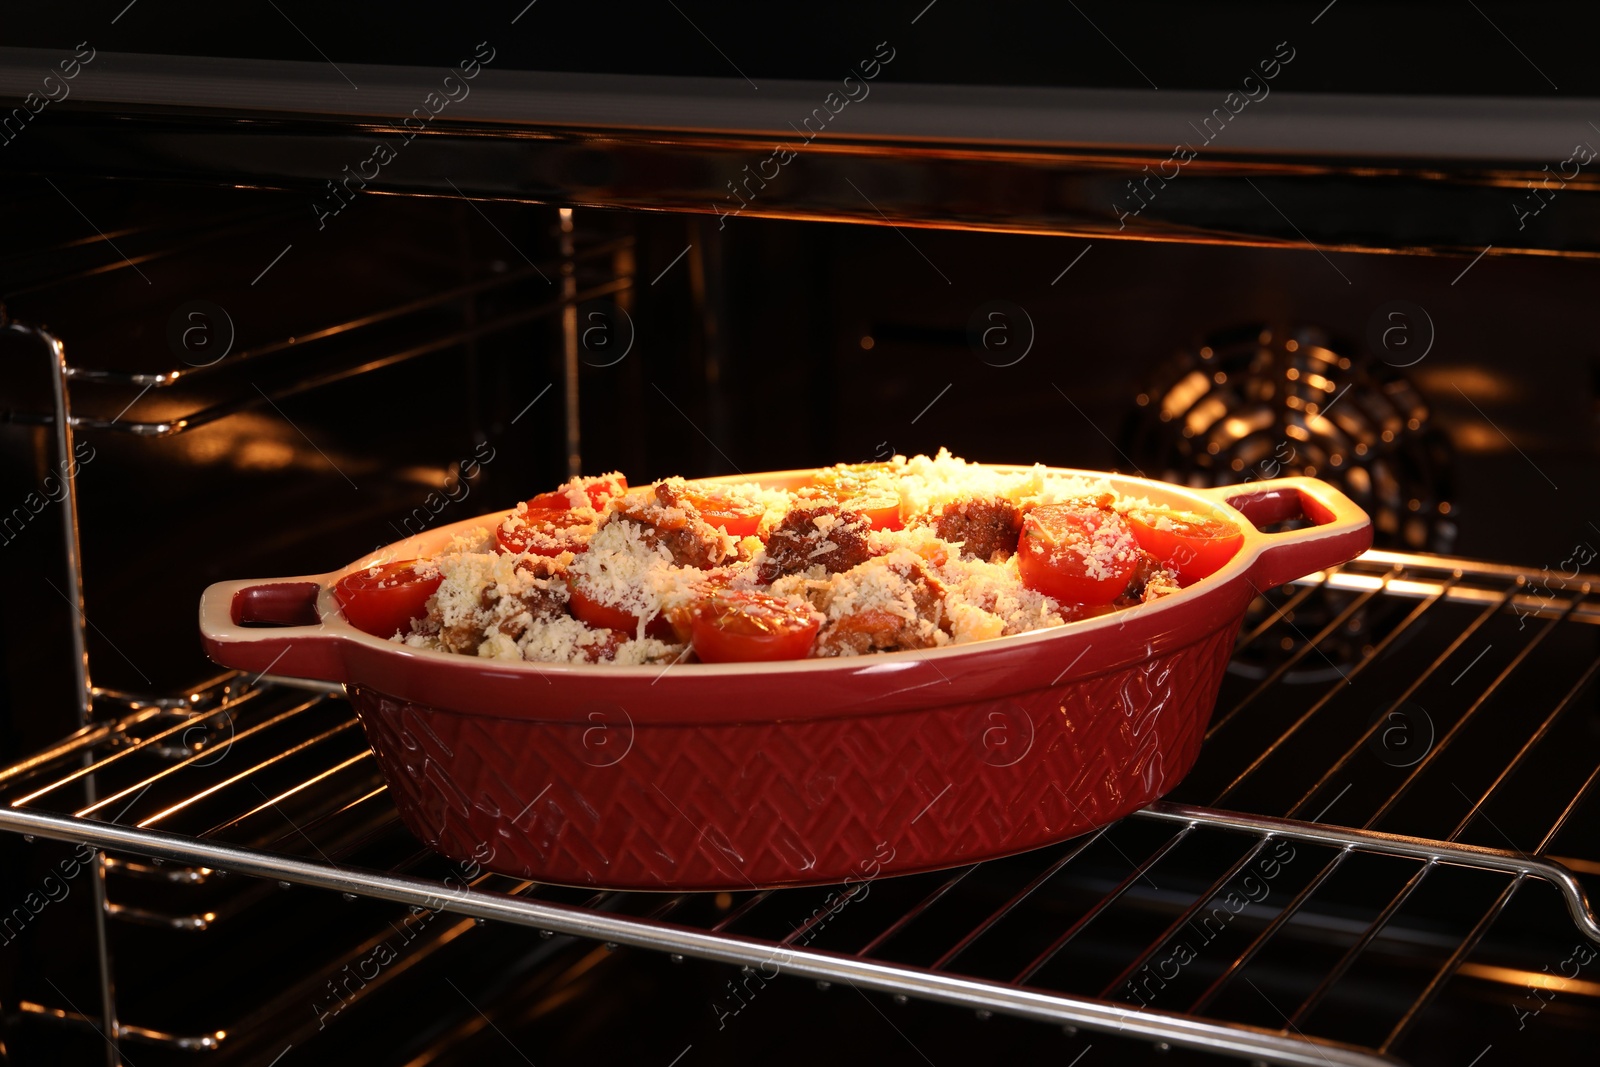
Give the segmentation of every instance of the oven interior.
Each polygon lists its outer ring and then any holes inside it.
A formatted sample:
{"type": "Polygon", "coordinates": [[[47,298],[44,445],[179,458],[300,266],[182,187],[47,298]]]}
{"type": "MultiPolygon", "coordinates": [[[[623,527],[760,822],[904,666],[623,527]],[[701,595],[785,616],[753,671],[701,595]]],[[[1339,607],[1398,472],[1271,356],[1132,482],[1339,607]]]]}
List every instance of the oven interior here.
{"type": "Polygon", "coordinates": [[[1567,1060],[1600,1026],[1595,920],[1582,892],[1598,871],[1596,606],[1591,596],[1600,368],[1579,312],[1600,276],[1592,259],[1367,254],[682,215],[417,196],[360,196],[308,242],[282,233],[306,208],[300,192],[26,174],[4,179],[3,464],[6,684],[1,688],[0,1001],[6,1062],[246,1063],[695,1062],[906,1062],[1047,1055],[1065,1062],[1484,1063],[1567,1060]],[[405,534],[504,506],[568,474],[622,469],[632,481],[864,461],[943,448],[972,459],[1122,470],[1205,485],[1308,472],[1345,486],[1378,524],[1372,553],[1262,598],[1247,619],[1197,768],[1167,800],[1100,833],[1001,861],[861,886],[710,894],[593,893],[461,869],[421,849],[400,826],[340,691],[217,670],[202,657],[192,619],[201,588],[224,578],[318,573],[405,534]],[[61,414],[70,413],[81,558],[63,537],[61,414]],[[77,730],[75,572],[80,566],[93,718],[77,730]],[[97,854],[51,818],[76,813],[133,835],[97,854]],[[516,906],[491,920],[416,888],[499,893],[516,906]],[[281,859],[281,874],[228,863],[229,849],[281,859]]]}

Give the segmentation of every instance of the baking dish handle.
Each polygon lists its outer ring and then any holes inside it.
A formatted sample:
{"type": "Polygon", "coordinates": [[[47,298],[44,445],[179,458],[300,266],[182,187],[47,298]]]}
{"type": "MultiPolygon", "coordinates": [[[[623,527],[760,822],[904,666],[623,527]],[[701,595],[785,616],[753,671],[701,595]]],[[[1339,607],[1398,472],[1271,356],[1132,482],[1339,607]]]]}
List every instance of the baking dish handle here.
{"type": "Polygon", "coordinates": [[[339,683],[346,681],[342,647],[345,639],[321,617],[318,608],[319,595],[332,575],[317,575],[302,577],[227,581],[211,585],[201,595],[199,622],[205,653],[219,665],[263,674],[272,673],[339,683]]]}
{"type": "Polygon", "coordinates": [[[1371,521],[1364,511],[1334,486],[1311,477],[1290,477],[1201,489],[1201,494],[1229,505],[1244,515],[1256,529],[1247,533],[1247,549],[1257,553],[1248,573],[1251,583],[1259,592],[1349,561],[1369,548],[1372,540],[1371,521]],[[1276,533],[1262,531],[1263,527],[1303,516],[1315,525],[1276,533]]]}

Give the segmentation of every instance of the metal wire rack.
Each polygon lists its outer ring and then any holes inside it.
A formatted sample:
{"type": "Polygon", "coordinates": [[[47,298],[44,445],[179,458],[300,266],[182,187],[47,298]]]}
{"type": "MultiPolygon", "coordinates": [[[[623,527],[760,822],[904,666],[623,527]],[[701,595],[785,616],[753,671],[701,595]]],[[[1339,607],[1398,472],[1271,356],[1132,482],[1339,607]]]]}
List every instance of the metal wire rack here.
{"type": "MultiPolygon", "coordinates": [[[[561,257],[481,278],[286,338],[280,338],[218,357],[150,372],[115,371],[63,362],[59,371],[68,382],[117,391],[113,405],[122,409],[114,416],[74,412],[69,403],[67,419],[72,428],[113,432],[145,437],[166,437],[201,428],[227,416],[460,346],[543,319],[560,316],[566,308],[631,290],[633,238],[625,237],[579,245],[565,240],[561,257]],[[424,317],[486,296],[503,295],[536,278],[552,286],[546,297],[490,317],[440,326],[424,317]],[[222,381],[221,394],[179,399],[180,412],[142,420],[136,407],[148,394],[213,386],[222,381]],[[289,374],[268,379],[265,389],[242,378],[274,374],[280,364],[289,364],[289,374]],[[580,271],[592,266],[603,276],[580,286],[580,271]],[[397,346],[390,339],[395,332],[411,339],[397,346]],[[327,341],[338,341],[337,351],[325,352],[327,341]],[[363,348],[363,337],[374,337],[377,344],[363,348]]],[[[55,420],[53,411],[7,411],[6,420],[26,424],[47,424],[55,420]]],[[[578,354],[575,341],[563,364],[567,393],[575,388],[578,354]]],[[[61,285],[78,280],[79,274],[58,280],[61,285]]]]}
{"type": "MultiPolygon", "coordinates": [[[[227,675],[163,702],[98,693],[121,712],[0,773],[0,828],[110,849],[117,864],[203,879],[244,875],[386,900],[460,918],[433,927],[432,947],[468,933],[475,918],[741,966],[720,1010],[736,1014],[748,994],[779,975],[799,976],[1271,1063],[1367,1065],[1402,1061],[1412,1041],[1430,1040],[1430,1009],[1486,984],[1529,982],[1534,960],[1560,959],[1561,941],[1600,942],[1580,876],[1600,871],[1592,836],[1598,768],[1575,741],[1593,727],[1595,659],[1589,576],[1547,577],[1456,559],[1376,552],[1282,592],[1240,644],[1282,652],[1268,678],[1230,677],[1199,766],[1173,797],[1099,833],[1032,853],[945,872],[822,888],[724,894],[593,893],[450,869],[400,829],[358,725],[337,693],[296,688],[290,680],[227,675]],[[1356,622],[1370,641],[1325,684],[1274,685],[1356,622]],[[1520,896],[1541,919],[1534,928],[1510,905],[1520,896]]],[[[175,1036],[123,1026],[122,1036],[216,1048],[222,1035],[175,1036]]],[[[33,1005],[28,1010],[72,1020],[74,1011],[33,1005]]],[[[1592,1027],[1600,1008],[1581,1005],[1592,1027]]]]}

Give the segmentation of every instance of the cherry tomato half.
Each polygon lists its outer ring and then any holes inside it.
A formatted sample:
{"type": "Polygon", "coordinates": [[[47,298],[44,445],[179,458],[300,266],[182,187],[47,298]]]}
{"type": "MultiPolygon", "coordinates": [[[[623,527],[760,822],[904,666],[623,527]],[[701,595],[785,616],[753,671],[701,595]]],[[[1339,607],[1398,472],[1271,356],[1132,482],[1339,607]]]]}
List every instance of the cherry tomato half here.
{"type": "Polygon", "coordinates": [[[869,519],[872,529],[895,531],[904,529],[904,523],[901,517],[899,497],[894,496],[872,495],[853,496],[840,502],[843,508],[864,514],[869,519]]]}
{"type": "Polygon", "coordinates": [[[538,494],[527,501],[527,506],[530,511],[543,510],[570,510],[572,503],[565,492],[557,490],[538,494]]]}
{"type": "Polygon", "coordinates": [[[564,551],[579,552],[584,551],[592,531],[587,523],[575,519],[568,510],[552,508],[529,508],[521,515],[512,516],[512,530],[506,531],[504,522],[494,528],[496,539],[501,552],[513,554],[528,552],[552,558],[564,551]]]}
{"type": "Polygon", "coordinates": [[[725,590],[734,577],[733,570],[726,568],[718,568],[695,575],[690,592],[683,596],[674,598],[672,602],[664,607],[660,616],[652,621],[647,628],[648,634],[674,643],[685,644],[692,642],[694,616],[698,608],[714,593],[725,590]],[[656,633],[658,624],[662,632],[656,633]]]}
{"type": "Polygon", "coordinates": [[[569,609],[576,618],[592,628],[601,629],[621,630],[631,635],[637,631],[638,619],[634,614],[623,609],[604,603],[585,592],[581,581],[569,580],[569,609]]]}
{"type": "Polygon", "coordinates": [[[1111,602],[1125,589],[1138,560],[1137,545],[1126,522],[1114,512],[1068,504],[1036,506],[1024,516],[1017,559],[1023,585],[1064,603],[1103,604],[1111,602]]]}
{"type": "Polygon", "coordinates": [[[586,495],[588,505],[598,510],[603,508],[609,500],[626,492],[628,485],[624,476],[617,472],[601,476],[574,478],[555,490],[538,494],[526,501],[530,510],[567,510],[573,507],[573,502],[569,494],[569,488],[579,489],[586,495]]]}
{"type": "Polygon", "coordinates": [[[415,573],[416,559],[389,563],[348,574],[337,582],[333,590],[335,599],[346,618],[353,626],[367,633],[386,638],[408,629],[411,620],[426,615],[426,602],[442,583],[442,575],[424,578],[415,573]]]}
{"type": "Polygon", "coordinates": [[[597,509],[603,508],[609,500],[624,494],[630,488],[626,479],[621,473],[613,473],[602,476],[576,479],[577,483],[590,498],[591,505],[597,509]]]}
{"type": "Polygon", "coordinates": [[[693,614],[692,643],[695,653],[702,662],[713,663],[788,660],[805,658],[811,650],[822,620],[818,612],[805,608],[798,608],[781,598],[751,591],[719,590],[698,605],[693,614]]]}
{"type": "Polygon", "coordinates": [[[814,499],[838,504],[842,508],[862,513],[868,518],[873,529],[900,530],[905,527],[900,510],[900,500],[892,472],[894,468],[887,464],[859,464],[826,469],[819,472],[812,484],[798,490],[797,495],[804,499],[814,499]]]}
{"type": "Polygon", "coordinates": [[[709,525],[722,528],[724,532],[733,537],[755,536],[766,510],[760,505],[737,496],[717,487],[698,487],[691,485],[682,495],[682,500],[692,506],[709,525]]]}
{"type": "Polygon", "coordinates": [[[1243,543],[1243,534],[1235,524],[1224,519],[1185,515],[1164,511],[1132,511],[1127,516],[1130,529],[1142,548],[1163,563],[1171,566],[1177,571],[1180,581],[1186,585],[1216,572],[1232,559],[1243,543]]]}
{"type": "MultiPolygon", "coordinates": [[[[569,597],[568,605],[574,617],[595,629],[621,631],[631,638],[637,633],[638,617],[625,609],[602,602],[584,591],[581,581],[568,579],[569,597]]],[[[657,614],[646,623],[646,636],[668,641],[674,640],[674,629],[664,615],[657,614]]]]}
{"type": "Polygon", "coordinates": [[[585,660],[591,663],[612,660],[621,645],[632,638],[632,632],[623,632],[612,629],[598,631],[603,635],[602,640],[582,647],[585,660]]]}

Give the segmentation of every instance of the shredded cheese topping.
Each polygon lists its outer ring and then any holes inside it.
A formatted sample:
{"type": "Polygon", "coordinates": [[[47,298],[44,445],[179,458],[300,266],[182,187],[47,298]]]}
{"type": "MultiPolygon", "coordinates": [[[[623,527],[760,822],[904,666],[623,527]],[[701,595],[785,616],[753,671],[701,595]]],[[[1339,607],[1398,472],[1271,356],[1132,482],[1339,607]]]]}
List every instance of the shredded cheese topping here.
{"type": "MultiPolygon", "coordinates": [[[[1156,524],[1198,519],[1136,498],[1116,496],[1107,479],[1054,475],[1041,465],[1004,472],[966,462],[943,449],[935,456],[900,457],[869,469],[833,468],[841,484],[868,484],[873,505],[898,499],[901,529],[867,529],[843,496],[837,508],[817,507],[818,498],[750,483],[686,483],[679,479],[629,491],[598,509],[575,481],[559,488],[571,506],[567,516],[588,540],[582,551],[558,551],[572,544],[570,528],[553,532],[529,526],[527,505],[519,505],[499,527],[527,547],[521,552],[498,551],[492,530],[476,530],[417,567],[418,575],[443,577],[424,618],[393,639],[407,645],[498,659],[566,663],[664,664],[692,658],[685,627],[662,622],[682,619],[714,582],[733,590],[759,590],[819,612],[822,620],[812,655],[838,655],[962,644],[1047,628],[1112,609],[1065,605],[1023,584],[1012,535],[1009,549],[979,559],[962,540],[946,540],[937,531],[942,514],[981,531],[984,514],[1016,517],[1039,505],[1084,501],[1124,513],[1136,509],[1156,524]],[[761,513],[757,534],[731,537],[680,500],[683,491],[712,490],[744,514],[761,513]],[[593,628],[571,614],[573,593],[633,621],[631,632],[593,628]]],[[[1090,579],[1121,573],[1142,552],[1122,522],[1110,522],[1056,548],[1079,556],[1090,579]]],[[[1152,561],[1123,600],[1153,599],[1178,590],[1176,574],[1152,561]]]]}

